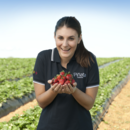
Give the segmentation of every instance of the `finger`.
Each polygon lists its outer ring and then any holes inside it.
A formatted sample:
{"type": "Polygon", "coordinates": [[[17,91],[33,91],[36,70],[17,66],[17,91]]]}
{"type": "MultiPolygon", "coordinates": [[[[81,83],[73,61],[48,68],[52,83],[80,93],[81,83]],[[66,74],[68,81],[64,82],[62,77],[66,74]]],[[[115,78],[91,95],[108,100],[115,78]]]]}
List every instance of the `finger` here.
{"type": "Polygon", "coordinates": [[[48,80],[48,83],[51,84],[52,82],[52,80],[48,80]]]}
{"type": "Polygon", "coordinates": [[[68,85],[71,93],[72,91],[73,93],[73,88],[69,83],[68,85]]]}
{"type": "Polygon", "coordinates": [[[69,93],[71,93],[70,90],[69,85],[66,85],[66,89],[67,93],[71,94],[69,93]]]}
{"type": "Polygon", "coordinates": [[[62,91],[63,89],[65,94],[66,92],[66,85],[63,85],[62,91]]]}
{"type": "Polygon", "coordinates": [[[58,84],[58,83],[53,84],[55,85],[51,85],[52,90],[54,90],[58,84]]]}
{"type": "Polygon", "coordinates": [[[68,88],[67,84],[65,84],[64,87],[64,92],[68,94],[69,93],[67,88],[68,88]]]}
{"type": "Polygon", "coordinates": [[[60,84],[58,91],[58,93],[62,93],[62,85],[60,84]]]}
{"type": "Polygon", "coordinates": [[[72,86],[69,82],[68,86],[70,90],[72,87],[72,86]]]}
{"type": "Polygon", "coordinates": [[[73,84],[74,87],[78,85],[77,84],[75,81],[73,84]]]}
{"type": "Polygon", "coordinates": [[[58,93],[62,93],[62,85],[61,85],[58,90],[58,93]]]}
{"type": "Polygon", "coordinates": [[[60,88],[61,84],[59,84],[55,87],[54,91],[57,92],[58,92],[59,88],[60,88]]]}
{"type": "Polygon", "coordinates": [[[65,93],[65,86],[62,86],[62,93],[65,93]]]}

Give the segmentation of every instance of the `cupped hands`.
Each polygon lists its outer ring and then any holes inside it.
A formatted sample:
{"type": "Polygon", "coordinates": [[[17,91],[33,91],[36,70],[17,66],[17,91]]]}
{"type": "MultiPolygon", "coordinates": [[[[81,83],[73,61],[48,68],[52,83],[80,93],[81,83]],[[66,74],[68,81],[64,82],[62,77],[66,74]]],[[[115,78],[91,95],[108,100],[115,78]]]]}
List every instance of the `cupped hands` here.
{"type": "Polygon", "coordinates": [[[77,87],[76,88],[77,84],[76,81],[75,83],[74,81],[73,86],[69,83],[67,84],[63,84],[63,85],[56,83],[53,85],[52,84],[52,80],[48,80],[48,82],[51,86],[51,90],[56,93],[59,94],[63,93],[70,94],[74,93],[76,91],[77,87]]]}

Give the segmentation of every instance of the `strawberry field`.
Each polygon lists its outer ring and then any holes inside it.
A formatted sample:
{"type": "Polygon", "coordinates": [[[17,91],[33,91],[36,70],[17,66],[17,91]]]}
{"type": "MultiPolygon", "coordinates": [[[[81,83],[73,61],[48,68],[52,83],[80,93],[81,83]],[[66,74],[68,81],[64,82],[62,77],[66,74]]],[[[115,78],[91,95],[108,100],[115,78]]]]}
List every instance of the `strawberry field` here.
{"type": "MultiPolygon", "coordinates": [[[[13,100],[22,101],[23,97],[27,96],[30,94],[34,93],[33,79],[32,76],[34,66],[36,58],[22,58],[24,59],[18,58],[2,58],[4,59],[0,59],[0,117],[4,116],[3,112],[8,113],[4,111],[6,108],[7,104],[9,104],[7,101],[11,100],[13,103],[13,100]]],[[[130,66],[130,58],[97,58],[98,65],[100,69],[99,68],[100,80],[100,85],[99,87],[97,96],[93,107],[90,111],[92,118],[92,119],[94,123],[97,118],[96,117],[98,112],[102,113],[103,109],[103,104],[104,106],[105,101],[111,97],[112,90],[122,81],[123,81],[125,77],[129,74],[130,66]],[[106,66],[103,65],[105,64],[106,66]]],[[[36,130],[37,125],[39,120],[42,109],[37,105],[33,109],[31,108],[26,111],[25,110],[23,115],[17,115],[13,117],[12,118],[9,122],[0,122],[0,129],[3,130],[36,130]]],[[[28,102],[33,99],[35,98],[35,94],[34,96],[30,96],[26,102],[28,102]]],[[[14,104],[13,106],[16,108],[12,108],[12,111],[17,108],[14,104]]]]}

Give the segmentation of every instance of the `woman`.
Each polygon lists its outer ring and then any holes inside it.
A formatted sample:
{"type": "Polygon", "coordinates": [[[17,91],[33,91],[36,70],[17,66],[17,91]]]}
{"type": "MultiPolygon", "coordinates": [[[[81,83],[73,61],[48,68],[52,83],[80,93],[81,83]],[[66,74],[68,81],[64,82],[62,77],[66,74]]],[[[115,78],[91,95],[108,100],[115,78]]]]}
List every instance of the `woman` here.
{"type": "Polygon", "coordinates": [[[81,35],[81,27],[79,21],[74,17],[64,17],[59,20],[55,28],[54,37],[56,43],[56,47],[52,49],[44,50],[38,53],[34,69],[33,79],[36,98],[39,105],[42,109],[42,113],[41,113],[39,122],[36,130],[93,130],[92,121],[91,116],[89,111],[93,106],[98,91],[99,81],[99,72],[97,64],[96,58],[93,53],[89,51],[84,47],[81,35]],[[75,81],[73,88],[70,84],[66,85],[56,84],[52,85],[52,80],[50,80],[62,71],[64,69],[65,73],[70,72],[73,76],[75,81]]]}

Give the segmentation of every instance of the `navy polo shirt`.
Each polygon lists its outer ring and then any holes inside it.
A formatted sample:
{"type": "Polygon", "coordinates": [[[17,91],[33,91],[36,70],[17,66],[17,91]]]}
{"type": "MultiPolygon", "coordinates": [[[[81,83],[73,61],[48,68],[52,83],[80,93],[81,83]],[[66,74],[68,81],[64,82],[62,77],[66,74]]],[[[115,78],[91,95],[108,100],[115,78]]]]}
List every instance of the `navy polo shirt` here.
{"type": "MultiPolygon", "coordinates": [[[[94,64],[91,60],[91,67],[85,68],[87,67],[82,67],[76,62],[75,53],[67,65],[67,69],[62,66],[61,63],[60,56],[58,51],[56,47],[52,49],[44,50],[38,53],[35,64],[34,69],[33,78],[33,82],[45,85],[45,88],[46,92],[49,88],[50,90],[50,85],[47,81],[53,78],[63,70],[66,72],[70,72],[73,76],[74,79],[77,83],[77,88],[81,90],[81,91],[85,93],[86,89],[99,86],[99,72],[97,63],[95,55],[91,52],[90,52],[93,59],[95,63],[94,64]]],[[[68,94],[62,93],[63,94],[58,94],[54,100],[47,106],[43,109],[42,110],[37,128],[37,130],[93,130],[92,121],[91,117],[90,112],[83,107],[75,100],[73,96],[68,94]]]]}

